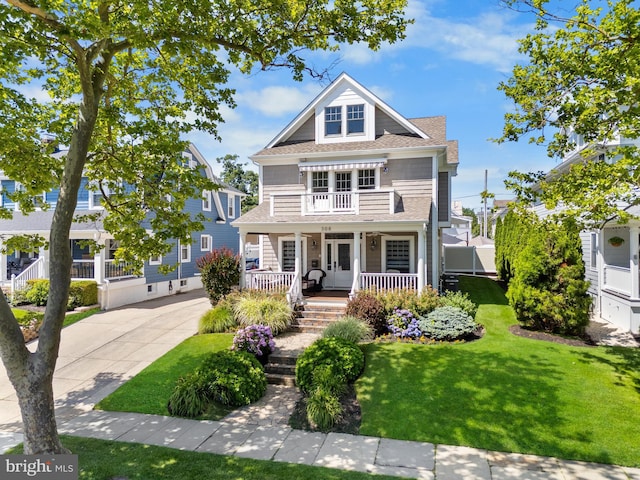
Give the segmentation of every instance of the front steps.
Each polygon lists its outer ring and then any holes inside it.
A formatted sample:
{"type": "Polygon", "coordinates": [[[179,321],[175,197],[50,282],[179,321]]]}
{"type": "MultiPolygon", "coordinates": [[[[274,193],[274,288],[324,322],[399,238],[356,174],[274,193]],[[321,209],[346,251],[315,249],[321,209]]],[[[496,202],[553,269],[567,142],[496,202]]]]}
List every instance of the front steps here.
{"type": "Polygon", "coordinates": [[[309,301],[296,311],[296,315],[291,326],[292,331],[304,333],[310,333],[321,334],[326,327],[338,319],[345,315],[346,306],[346,302],[317,302],[309,301]]]}
{"type": "Polygon", "coordinates": [[[304,305],[296,310],[296,315],[288,332],[276,338],[276,350],[269,356],[269,360],[265,367],[265,373],[269,384],[295,386],[295,367],[298,356],[304,349],[320,336],[325,327],[345,315],[346,305],[346,300],[343,302],[309,301],[304,305]]]}

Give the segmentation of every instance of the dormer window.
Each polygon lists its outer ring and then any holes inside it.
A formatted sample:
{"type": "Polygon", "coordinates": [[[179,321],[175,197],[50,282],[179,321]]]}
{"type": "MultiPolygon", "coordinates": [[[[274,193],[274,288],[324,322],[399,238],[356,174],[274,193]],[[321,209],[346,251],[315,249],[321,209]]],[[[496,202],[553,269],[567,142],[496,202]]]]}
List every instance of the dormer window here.
{"type": "Polygon", "coordinates": [[[364,133],[364,103],[359,105],[347,105],[347,135],[355,134],[364,133]]]}
{"type": "Polygon", "coordinates": [[[325,135],[341,135],[342,131],[342,107],[325,107],[325,135]]]}

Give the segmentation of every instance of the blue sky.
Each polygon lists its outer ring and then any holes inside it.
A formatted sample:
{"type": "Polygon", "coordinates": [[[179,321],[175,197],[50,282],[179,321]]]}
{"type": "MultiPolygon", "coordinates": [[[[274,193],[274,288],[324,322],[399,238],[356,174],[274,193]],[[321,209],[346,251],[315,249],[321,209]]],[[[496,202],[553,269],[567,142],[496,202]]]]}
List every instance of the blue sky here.
{"type": "MultiPolygon", "coordinates": [[[[498,145],[488,140],[501,136],[504,113],[513,108],[510,102],[497,88],[499,82],[508,79],[513,65],[526,60],[517,53],[517,39],[532,30],[535,20],[531,14],[519,13],[502,6],[499,0],[410,0],[407,14],[417,20],[409,29],[404,42],[385,46],[377,53],[360,46],[349,46],[337,54],[317,53],[310,56],[317,67],[327,67],[335,63],[331,71],[333,79],[344,70],[406,118],[441,115],[447,116],[447,137],[459,141],[459,175],[453,179],[453,199],[462,201],[464,206],[478,209],[482,206],[480,195],[484,188],[484,171],[488,170],[488,190],[496,195],[496,199],[511,198],[503,182],[510,170],[533,171],[548,170],[558,164],[557,160],[548,158],[544,146],[529,145],[526,141],[498,145]]],[[[326,85],[309,78],[300,83],[292,80],[289,71],[262,71],[249,76],[233,74],[232,85],[236,90],[237,109],[224,111],[225,123],[218,129],[223,141],[218,142],[209,135],[194,132],[189,138],[212,164],[214,171],[220,172],[215,158],[237,153],[248,168],[255,169],[248,157],[262,148],[286,126],[326,85]]]]}

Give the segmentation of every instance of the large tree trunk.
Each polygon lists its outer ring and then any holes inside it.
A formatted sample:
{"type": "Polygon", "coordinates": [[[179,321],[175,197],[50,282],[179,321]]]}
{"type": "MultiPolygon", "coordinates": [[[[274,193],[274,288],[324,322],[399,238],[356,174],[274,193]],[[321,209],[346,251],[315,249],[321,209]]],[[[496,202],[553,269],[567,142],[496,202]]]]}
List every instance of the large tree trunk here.
{"type": "Polygon", "coordinates": [[[79,118],[74,132],[66,159],[59,195],[51,225],[49,243],[50,254],[49,273],[50,284],[47,306],[43,322],[40,329],[37,350],[32,353],[25,347],[20,329],[5,299],[0,299],[0,354],[11,381],[17,393],[23,421],[24,445],[24,454],[60,454],[69,452],[61,445],[56,426],[52,381],[59,350],[62,329],[68,298],[72,259],[70,243],[70,231],[73,221],[79,188],[91,138],[95,125],[98,107],[97,102],[90,102],[89,107],[85,102],[81,105],[79,118]]]}

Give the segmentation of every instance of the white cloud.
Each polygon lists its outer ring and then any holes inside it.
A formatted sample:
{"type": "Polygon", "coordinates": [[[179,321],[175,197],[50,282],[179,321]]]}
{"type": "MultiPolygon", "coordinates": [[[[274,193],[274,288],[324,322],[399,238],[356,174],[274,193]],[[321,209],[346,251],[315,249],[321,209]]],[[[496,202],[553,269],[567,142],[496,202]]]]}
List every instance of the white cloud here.
{"type": "Polygon", "coordinates": [[[321,89],[319,85],[312,83],[307,83],[298,88],[292,87],[272,86],[266,87],[260,90],[251,90],[237,93],[236,99],[238,106],[257,111],[269,117],[278,117],[288,114],[296,114],[302,110],[314,97],[321,89]]]}

